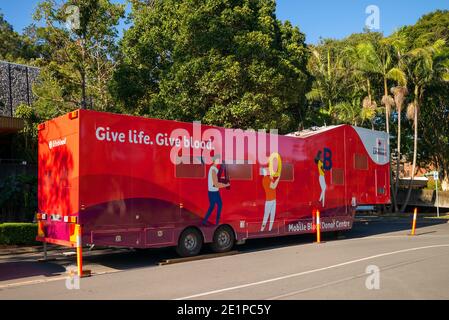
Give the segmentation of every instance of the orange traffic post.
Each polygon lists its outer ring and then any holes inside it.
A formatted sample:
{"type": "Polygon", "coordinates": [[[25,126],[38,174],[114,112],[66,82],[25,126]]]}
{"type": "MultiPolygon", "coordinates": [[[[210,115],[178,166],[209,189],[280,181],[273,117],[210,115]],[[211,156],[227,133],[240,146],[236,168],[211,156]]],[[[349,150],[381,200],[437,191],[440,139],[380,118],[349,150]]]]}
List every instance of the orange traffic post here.
{"type": "Polygon", "coordinates": [[[316,227],[317,239],[317,243],[321,243],[321,231],[320,216],[320,212],[318,209],[316,212],[316,227]]]}
{"type": "Polygon", "coordinates": [[[413,222],[412,227],[411,236],[414,236],[415,235],[416,227],[417,215],[418,209],[416,208],[414,209],[413,222]]]}
{"type": "Polygon", "coordinates": [[[77,262],[77,271],[79,278],[83,277],[90,276],[90,270],[83,270],[82,248],[82,229],[81,225],[77,224],[75,226],[76,242],[77,262]]]}
{"type": "Polygon", "coordinates": [[[83,268],[82,264],[83,264],[82,258],[82,254],[81,231],[81,227],[78,223],[75,227],[76,241],[77,262],[77,266],[78,276],[81,278],[83,274],[83,268]]]}

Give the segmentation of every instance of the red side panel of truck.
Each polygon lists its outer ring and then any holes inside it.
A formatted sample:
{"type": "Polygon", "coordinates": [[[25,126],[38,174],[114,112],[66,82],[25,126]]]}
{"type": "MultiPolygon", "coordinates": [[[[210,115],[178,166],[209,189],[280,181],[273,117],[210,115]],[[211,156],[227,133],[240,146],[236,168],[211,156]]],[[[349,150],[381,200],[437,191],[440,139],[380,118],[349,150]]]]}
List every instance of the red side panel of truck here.
{"type": "Polygon", "coordinates": [[[388,136],[384,133],[345,125],[331,127],[290,136],[278,136],[206,126],[198,128],[194,124],[82,110],[45,122],[39,133],[39,240],[73,246],[75,241],[73,232],[75,223],[82,225],[82,243],[124,247],[160,247],[176,245],[180,234],[188,226],[200,230],[206,242],[211,242],[217,226],[225,224],[231,226],[238,240],[313,232],[313,210],[321,211],[323,231],[351,229],[356,206],[367,204],[384,204],[390,202],[388,136]],[[221,216],[216,210],[205,219],[210,204],[208,182],[211,165],[207,160],[218,150],[225,161],[231,187],[219,190],[222,206],[221,216]],[[280,180],[274,195],[267,196],[263,173],[271,170],[270,163],[262,162],[258,152],[264,144],[269,150],[265,158],[275,158],[281,161],[280,180]],[[202,160],[190,164],[173,162],[173,150],[180,154],[176,144],[190,152],[191,159],[202,160]],[[245,141],[243,150],[228,149],[229,140],[245,141]],[[267,229],[263,226],[268,206],[272,223],[267,229]],[[274,137],[278,141],[276,150],[270,150],[274,137]]]}

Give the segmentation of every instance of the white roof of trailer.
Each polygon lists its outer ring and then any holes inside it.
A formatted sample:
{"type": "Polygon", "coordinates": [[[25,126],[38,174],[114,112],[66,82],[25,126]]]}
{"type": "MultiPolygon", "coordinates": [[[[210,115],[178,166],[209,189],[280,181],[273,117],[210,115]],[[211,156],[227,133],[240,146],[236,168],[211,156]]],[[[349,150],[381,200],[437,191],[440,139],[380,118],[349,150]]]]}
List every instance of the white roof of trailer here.
{"type": "Polygon", "coordinates": [[[330,125],[332,126],[315,127],[311,127],[311,128],[300,131],[295,132],[285,135],[291,137],[303,138],[311,136],[325,132],[345,125],[330,125]]]}

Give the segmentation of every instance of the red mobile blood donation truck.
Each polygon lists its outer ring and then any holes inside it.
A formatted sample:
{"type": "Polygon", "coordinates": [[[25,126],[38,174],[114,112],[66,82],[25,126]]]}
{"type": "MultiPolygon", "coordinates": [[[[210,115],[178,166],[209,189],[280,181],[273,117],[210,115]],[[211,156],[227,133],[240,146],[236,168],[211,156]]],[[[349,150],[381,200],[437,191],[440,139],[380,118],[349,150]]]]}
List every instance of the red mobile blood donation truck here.
{"type": "Polygon", "coordinates": [[[351,229],[356,207],[362,205],[379,205],[390,203],[389,176],[389,141],[386,133],[345,125],[316,128],[283,136],[253,131],[234,130],[188,123],[84,110],[78,110],[39,125],[38,178],[38,241],[72,247],[82,244],[120,247],[149,248],[176,246],[180,256],[197,255],[204,244],[210,243],[216,252],[228,251],[237,243],[253,238],[270,237],[315,232],[313,212],[318,209],[321,214],[321,232],[351,229]],[[81,232],[77,240],[77,227],[81,232]]]}

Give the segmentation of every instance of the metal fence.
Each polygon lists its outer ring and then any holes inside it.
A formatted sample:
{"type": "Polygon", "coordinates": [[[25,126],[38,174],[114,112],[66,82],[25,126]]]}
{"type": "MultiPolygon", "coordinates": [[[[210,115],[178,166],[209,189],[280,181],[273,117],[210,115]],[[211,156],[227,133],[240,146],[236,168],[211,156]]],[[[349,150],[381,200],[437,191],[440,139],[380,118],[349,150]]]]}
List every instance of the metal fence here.
{"type": "Polygon", "coordinates": [[[0,60],[0,116],[6,116],[11,117],[14,115],[15,109],[18,105],[23,104],[31,105],[33,101],[32,87],[33,83],[37,80],[40,70],[39,68],[30,66],[12,63],[0,60]]]}

